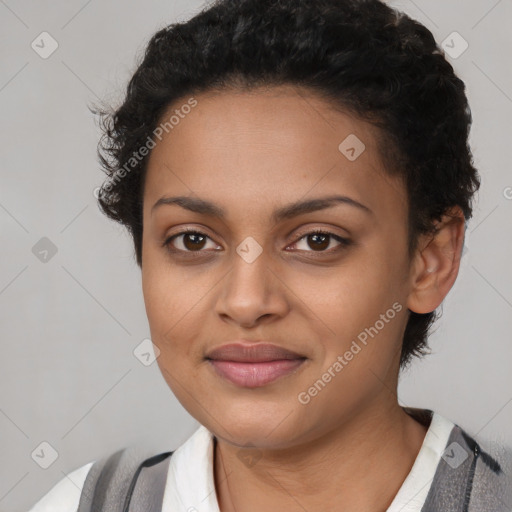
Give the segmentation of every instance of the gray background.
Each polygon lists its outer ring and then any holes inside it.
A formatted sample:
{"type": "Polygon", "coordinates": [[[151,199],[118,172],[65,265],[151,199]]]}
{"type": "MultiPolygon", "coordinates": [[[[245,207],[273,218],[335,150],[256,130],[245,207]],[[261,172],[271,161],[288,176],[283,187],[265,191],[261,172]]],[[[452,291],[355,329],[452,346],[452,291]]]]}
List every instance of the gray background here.
{"type": "MultiPolygon", "coordinates": [[[[2,118],[0,213],[1,238],[0,297],[0,323],[2,346],[0,365],[0,511],[25,511],[69,471],[130,443],[145,442],[156,450],[175,449],[198,426],[171,394],[155,363],[145,367],[132,352],[149,335],[138,271],[127,232],[98,212],[93,191],[104,179],[95,156],[99,132],[86,105],[100,98],[117,104],[149,37],[161,26],[190,17],[202,5],[195,1],[49,1],[0,0],[1,38],[0,102],[2,118]],[[48,59],[42,59],[30,46],[43,30],[49,32],[60,46],[48,59]],[[30,455],[46,440],[59,454],[49,469],[42,469],[30,455]],[[31,250],[45,236],[59,251],[43,263],[31,250]]],[[[471,135],[473,154],[483,182],[466,240],[467,247],[458,280],[444,303],[443,314],[431,339],[432,354],[402,377],[398,394],[401,404],[432,408],[466,428],[470,432],[512,444],[512,285],[511,258],[512,178],[510,160],[512,97],[511,34],[512,6],[510,0],[474,0],[463,2],[440,0],[405,0],[391,3],[428,26],[440,43],[456,30],[470,45],[457,59],[448,57],[466,85],[474,120],[471,135]]]]}

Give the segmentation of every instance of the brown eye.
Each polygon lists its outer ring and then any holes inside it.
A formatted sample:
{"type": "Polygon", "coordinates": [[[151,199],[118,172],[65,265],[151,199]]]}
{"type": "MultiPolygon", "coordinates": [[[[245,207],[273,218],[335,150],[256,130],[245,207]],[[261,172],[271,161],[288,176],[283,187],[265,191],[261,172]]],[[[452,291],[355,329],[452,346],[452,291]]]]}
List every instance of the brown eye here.
{"type": "Polygon", "coordinates": [[[309,247],[313,248],[313,250],[324,250],[328,248],[330,240],[330,235],[320,233],[311,234],[306,236],[307,242],[309,247]]]}
{"type": "MultiPolygon", "coordinates": [[[[205,247],[210,239],[205,233],[189,230],[173,235],[166,239],[163,245],[171,251],[176,252],[180,251],[185,252],[201,252],[205,247]]],[[[213,243],[213,248],[219,247],[214,244],[213,243]]]]}
{"type": "Polygon", "coordinates": [[[182,242],[186,249],[192,251],[204,248],[206,237],[200,234],[192,233],[187,233],[182,235],[184,240],[182,242]]]}
{"type": "Polygon", "coordinates": [[[292,245],[297,246],[303,239],[306,246],[302,248],[296,247],[300,250],[308,251],[308,247],[310,252],[333,252],[339,249],[350,245],[350,240],[344,238],[329,232],[323,231],[313,231],[305,234],[296,242],[292,245]],[[339,244],[332,250],[327,251],[326,249],[330,248],[333,240],[339,244]]]}

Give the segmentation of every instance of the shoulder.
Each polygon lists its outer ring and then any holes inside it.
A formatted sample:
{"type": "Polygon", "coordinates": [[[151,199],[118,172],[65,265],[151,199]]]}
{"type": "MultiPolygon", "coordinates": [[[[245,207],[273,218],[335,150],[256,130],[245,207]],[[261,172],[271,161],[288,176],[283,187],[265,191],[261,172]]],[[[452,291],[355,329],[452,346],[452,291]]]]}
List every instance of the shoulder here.
{"type": "Polygon", "coordinates": [[[463,428],[456,426],[460,433],[454,432],[454,439],[456,435],[460,440],[464,440],[468,449],[472,456],[473,464],[475,469],[473,482],[475,483],[477,479],[492,478],[502,480],[508,478],[512,483],[512,446],[508,445],[501,439],[497,437],[487,437],[476,434],[474,435],[463,428]]]}
{"type": "Polygon", "coordinates": [[[118,503],[119,499],[123,499],[132,493],[154,491],[153,484],[158,484],[160,489],[165,489],[165,473],[169,464],[169,458],[171,451],[155,453],[151,447],[143,443],[139,443],[126,446],[118,450],[106,453],[103,457],[88,463],[71,472],[63,478],[28,511],[31,512],[74,512],[97,508],[98,504],[95,500],[100,496],[101,502],[101,510],[114,510],[118,503]],[[95,491],[101,489],[100,494],[95,491]]]}
{"type": "Polygon", "coordinates": [[[76,469],[63,478],[27,512],[76,512],[85,480],[90,469],[96,461],[92,461],[76,469]]]}
{"type": "Polygon", "coordinates": [[[455,495],[468,512],[502,512],[509,511],[507,504],[512,502],[512,448],[499,439],[495,438],[488,438],[477,434],[473,434],[458,425],[454,425],[434,479],[431,499],[442,509],[447,504],[453,502],[455,495]]]}
{"type": "Polygon", "coordinates": [[[477,436],[473,437],[465,433],[474,443],[471,447],[478,453],[477,462],[475,465],[475,472],[473,485],[484,489],[487,482],[492,482],[497,485],[506,485],[510,487],[512,484],[512,447],[504,443],[503,440],[496,438],[486,438],[477,436]]]}

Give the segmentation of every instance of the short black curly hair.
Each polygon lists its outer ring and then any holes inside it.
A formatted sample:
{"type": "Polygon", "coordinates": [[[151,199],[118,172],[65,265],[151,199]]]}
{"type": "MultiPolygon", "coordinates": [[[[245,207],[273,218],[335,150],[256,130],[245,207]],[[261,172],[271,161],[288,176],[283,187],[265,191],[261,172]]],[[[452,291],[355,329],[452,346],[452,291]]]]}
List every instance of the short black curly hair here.
{"type": "MultiPolygon", "coordinates": [[[[467,221],[472,215],[472,199],[480,184],[468,141],[472,117],[465,93],[465,86],[426,27],[379,0],[215,0],[186,22],[173,23],[155,33],[149,42],[142,60],[129,82],[125,99],[119,108],[92,107],[103,131],[97,150],[102,167],[108,176],[98,195],[99,206],[106,215],[127,227],[133,239],[137,264],[142,268],[142,203],[146,164],[155,132],[171,103],[200,92],[233,88],[249,90],[259,86],[294,85],[313,91],[332,105],[375,126],[382,160],[389,176],[400,176],[407,190],[408,203],[409,257],[416,251],[419,234],[435,232],[435,223],[454,206],[460,206],[467,221]]],[[[410,311],[402,343],[400,367],[407,366],[412,357],[427,354],[429,329],[436,319],[436,311],[420,314],[410,311]]]]}

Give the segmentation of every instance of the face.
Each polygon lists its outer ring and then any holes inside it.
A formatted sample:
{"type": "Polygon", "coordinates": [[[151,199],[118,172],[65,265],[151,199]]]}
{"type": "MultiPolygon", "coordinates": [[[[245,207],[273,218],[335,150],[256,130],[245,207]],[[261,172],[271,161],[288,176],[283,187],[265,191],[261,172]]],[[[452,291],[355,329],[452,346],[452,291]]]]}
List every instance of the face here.
{"type": "Polygon", "coordinates": [[[142,278],[143,292],[152,339],[160,352],[157,362],[167,383],[188,412],[220,438],[241,447],[247,443],[263,448],[289,447],[328,433],[358,415],[387,406],[396,387],[401,341],[406,323],[409,267],[407,252],[407,200],[404,186],[384,173],[372,126],[334,109],[325,101],[304,90],[283,86],[246,92],[221,92],[196,94],[194,108],[182,108],[189,98],[174,104],[162,119],[167,120],[177,108],[182,113],[156,144],[149,158],[144,190],[142,278]],[[301,357],[264,363],[213,362],[206,357],[213,350],[240,339],[253,346],[272,343],[301,357]],[[307,203],[309,207],[289,208],[295,203],[307,203]],[[317,201],[338,196],[341,200],[317,201]]]}

